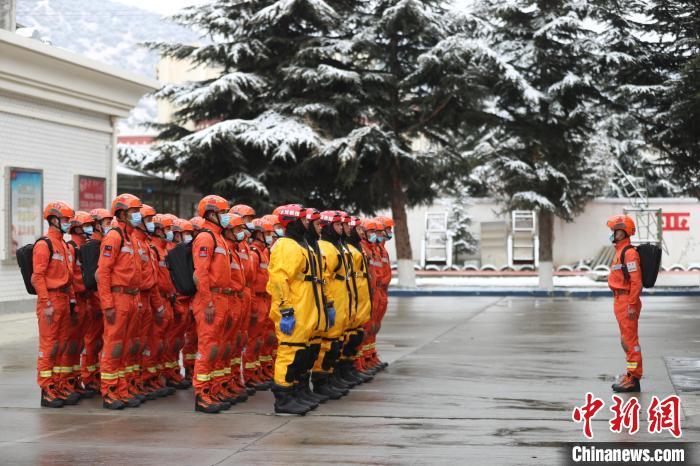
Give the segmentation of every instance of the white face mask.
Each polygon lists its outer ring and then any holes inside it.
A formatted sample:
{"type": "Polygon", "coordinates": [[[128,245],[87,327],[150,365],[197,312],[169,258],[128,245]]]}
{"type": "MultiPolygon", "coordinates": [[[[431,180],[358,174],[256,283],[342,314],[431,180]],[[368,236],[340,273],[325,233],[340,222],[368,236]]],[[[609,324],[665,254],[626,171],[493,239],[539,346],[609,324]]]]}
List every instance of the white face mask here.
{"type": "Polygon", "coordinates": [[[190,235],[183,235],[182,241],[186,244],[191,242],[192,240],[192,236],[190,235]]]}

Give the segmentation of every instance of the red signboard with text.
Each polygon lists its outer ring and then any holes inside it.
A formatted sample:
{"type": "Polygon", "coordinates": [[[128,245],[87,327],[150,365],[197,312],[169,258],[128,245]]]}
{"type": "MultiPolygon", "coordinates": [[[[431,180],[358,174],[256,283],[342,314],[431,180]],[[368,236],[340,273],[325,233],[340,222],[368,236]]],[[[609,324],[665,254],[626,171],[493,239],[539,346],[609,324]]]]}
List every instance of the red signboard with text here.
{"type": "Polygon", "coordinates": [[[689,222],[690,212],[662,212],[663,226],[663,231],[690,231],[690,226],[689,222]]]}
{"type": "Polygon", "coordinates": [[[89,211],[96,208],[105,208],[106,204],[106,182],[104,178],[100,178],[83,176],[78,176],[78,183],[79,192],[78,197],[78,206],[77,210],[89,211]]]}

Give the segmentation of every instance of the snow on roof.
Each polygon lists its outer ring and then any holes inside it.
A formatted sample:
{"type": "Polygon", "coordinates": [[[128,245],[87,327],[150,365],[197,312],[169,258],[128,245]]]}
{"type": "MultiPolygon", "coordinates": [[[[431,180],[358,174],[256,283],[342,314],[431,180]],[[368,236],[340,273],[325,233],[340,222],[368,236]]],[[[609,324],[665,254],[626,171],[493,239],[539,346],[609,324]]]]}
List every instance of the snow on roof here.
{"type": "Polygon", "coordinates": [[[161,178],[169,181],[173,181],[177,180],[177,175],[169,172],[154,173],[129,167],[123,163],[119,162],[117,165],[117,174],[121,175],[142,177],[155,178],[161,178]]]}

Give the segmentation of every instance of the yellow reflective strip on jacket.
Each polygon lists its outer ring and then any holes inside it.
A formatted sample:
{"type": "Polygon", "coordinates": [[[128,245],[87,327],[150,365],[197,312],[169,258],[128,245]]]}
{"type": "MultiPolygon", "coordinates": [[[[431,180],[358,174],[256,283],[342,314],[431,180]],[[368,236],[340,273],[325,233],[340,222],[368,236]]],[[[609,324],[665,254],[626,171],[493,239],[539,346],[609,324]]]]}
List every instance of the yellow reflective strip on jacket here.
{"type": "Polygon", "coordinates": [[[101,379],[108,380],[114,380],[118,378],[120,374],[116,373],[107,373],[103,372],[102,374],[101,372],[101,379]]]}
{"type": "Polygon", "coordinates": [[[196,358],[196,353],[187,353],[189,354],[185,354],[185,359],[188,360],[195,360],[196,358]]]}
{"type": "Polygon", "coordinates": [[[59,366],[54,366],[52,369],[53,373],[60,374],[61,372],[61,367],[59,366]]]}
{"type": "Polygon", "coordinates": [[[122,378],[124,378],[126,373],[125,372],[120,370],[119,372],[118,370],[118,376],[122,378]]]}
{"type": "Polygon", "coordinates": [[[210,381],[211,377],[211,375],[209,374],[196,374],[196,377],[197,381],[203,381],[201,382],[210,381]]]}
{"type": "Polygon", "coordinates": [[[163,365],[161,364],[157,364],[156,367],[157,369],[161,370],[163,369],[163,365]]]}
{"type": "Polygon", "coordinates": [[[176,367],[177,365],[176,363],[170,362],[166,362],[165,365],[165,367],[171,369],[176,367]]]}
{"type": "Polygon", "coordinates": [[[147,370],[150,373],[156,373],[157,371],[156,367],[148,367],[147,370]]]}
{"type": "Polygon", "coordinates": [[[39,372],[40,377],[45,378],[54,376],[53,375],[53,371],[51,370],[45,370],[39,372]]]}
{"type": "Polygon", "coordinates": [[[628,368],[636,369],[638,367],[638,363],[636,362],[627,362],[627,368],[630,369],[628,368]]]}
{"type": "Polygon", "coordinates": [[[73,365],[73,371],[79,371],[81,370],[81,366],[79,365],[73,365]]]}
{"type": "Polygon", "coordinates": [[[211,376],[217,378],[219,377],[223,377],[225,374],[224,370],[216,370],[211,373],[213,375],[211,376]]]}
{"type": "Polygon", "coordinates": [[[120,374],[124,374],[133,372],[134,368],[134,366],[126,366],[124,369],[124,371],[120,371],[120,374]]]}
{"type": "Polygon", "coordinates": [[[224,373],[227,374],[227,375],[232,373],[232,371],[230,367],[226,367],[225,369],[224,367],[224,373]]]}
{"type": "Polygon", "coordinates": [[[93,372],[97,370],[97,369],[96,365],[90,365],[86,367],[89,372],[93,372]]]}
{"type": "Polygon", "coordinates": [[[235,358],[231,360],[231,363],[234,364],[240,364],[241,362],[241,358],[239,357],[240,358],[235,358]]]}
{"type": "Polygon", "coordinates": [[[255,368],[255,364],[253,363],[246,363],[245,365],[245,369],[253,369],[255,368]]]}
{"type": "Polygon", "coordinates": [[[272,357],[270,356],[261,356],[259,361],[266,362],[272,361],[272,357]]]}

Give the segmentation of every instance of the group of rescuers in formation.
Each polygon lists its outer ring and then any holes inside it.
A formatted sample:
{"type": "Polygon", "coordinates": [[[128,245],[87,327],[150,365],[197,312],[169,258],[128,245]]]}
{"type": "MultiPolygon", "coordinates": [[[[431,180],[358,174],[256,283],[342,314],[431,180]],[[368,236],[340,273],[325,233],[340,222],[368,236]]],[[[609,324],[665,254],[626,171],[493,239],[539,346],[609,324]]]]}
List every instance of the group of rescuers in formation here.
{"type": "Polygon", "coordinates": [[[387,365],[378,359],[375,342],[386,308],[391,269],[384,242],[392,238],[393,221],[386,217],[361,219],[340,211],[321,211],[296,204],[280,206],[271,214],[256,218],[256,211],[247,204],[230,207],[226,198],[208,194],[198,203],[198,216],[188,220],[157,212],[131,193],[115,197],[110,208],[76,213],[66,201],[49,202],[42,215],[49,225],[46,235],[21,249],[28,258],[22,272],[31,269],[24,283],[36,295],[39,332],[38,378],[42,407],[61,407],[101,393],[104,409],[124,409],[194,386],[196,412],[217,413],[245,400],[259,390],[273,390],[275,413],[301,415],[330,399],[340,399],[354,386],[369,381],[387,365]]]}

